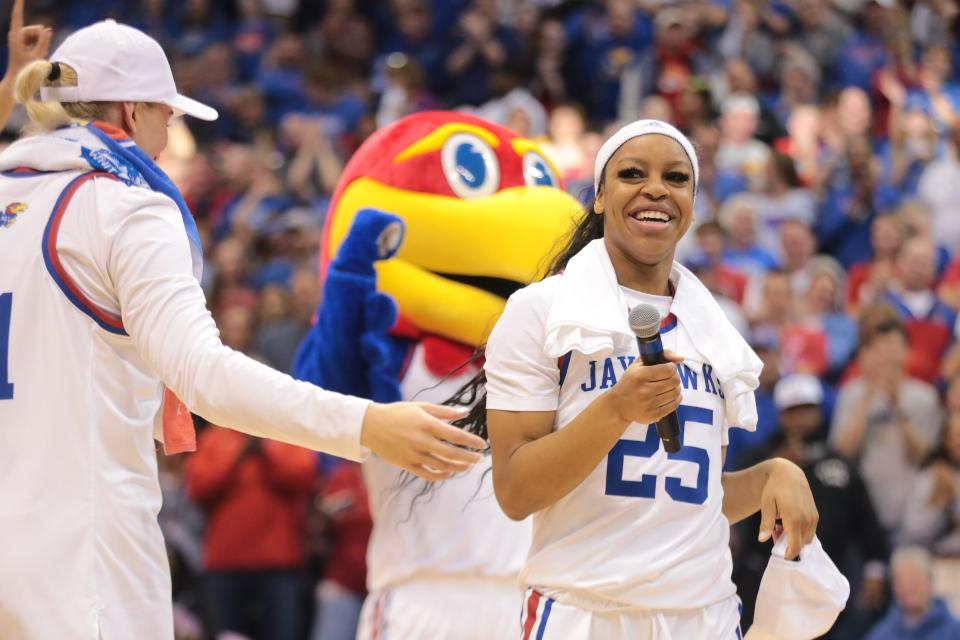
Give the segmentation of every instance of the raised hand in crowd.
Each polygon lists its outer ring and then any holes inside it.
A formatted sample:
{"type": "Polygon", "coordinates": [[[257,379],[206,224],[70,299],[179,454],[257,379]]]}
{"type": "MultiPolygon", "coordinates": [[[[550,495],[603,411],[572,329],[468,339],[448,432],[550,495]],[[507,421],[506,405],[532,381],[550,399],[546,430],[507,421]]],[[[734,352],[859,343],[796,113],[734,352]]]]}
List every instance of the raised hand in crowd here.
{"type": "Polygon", "coordinates": [[[51,28],[40,25],[23,25],[24,0],[14,0],[7,40],[7,49],[8,55],[7,68],[3,78],[0,82],[0,128],[6,124],[14,105],[13,96],[13,88],[15,79],[20,70],[31,61],[45,57],[48,52],[53,32],[51,28]]]}

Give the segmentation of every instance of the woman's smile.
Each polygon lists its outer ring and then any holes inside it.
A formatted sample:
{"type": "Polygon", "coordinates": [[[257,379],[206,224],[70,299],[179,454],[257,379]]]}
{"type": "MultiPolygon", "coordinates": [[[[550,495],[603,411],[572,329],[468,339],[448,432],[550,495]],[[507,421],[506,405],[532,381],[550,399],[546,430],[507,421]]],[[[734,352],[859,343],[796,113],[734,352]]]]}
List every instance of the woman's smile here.
{"type": "Polygon", "coordinates": [[[670,232],[671,228],[675,226],[676,215],[669,206],[661,203],[644,203],[630,209],[627,214],[630,226],[645,233],[663,233],[670,232]]]}

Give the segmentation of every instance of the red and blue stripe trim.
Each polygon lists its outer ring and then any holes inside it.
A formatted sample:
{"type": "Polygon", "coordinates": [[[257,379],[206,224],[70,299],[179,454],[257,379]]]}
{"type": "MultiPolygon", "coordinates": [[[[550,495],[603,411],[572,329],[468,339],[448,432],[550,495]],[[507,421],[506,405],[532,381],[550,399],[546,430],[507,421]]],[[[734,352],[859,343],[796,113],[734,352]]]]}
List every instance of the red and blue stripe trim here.
{"type": "Polygon", "coordinates": [[[98,307],[85,295],[66,271],[61,262],[57,250],[57,238],[62,220],[69,204],[79,187],[90,180],[99,177],[105,177],[116,180],[115,176],[105,172],[93,171],[81,175],[71,180],[58,197],[44,231],[42,245],[44,261],[48,271],[60,289],[75,307],[95,321],[103,329],[111,333],[124,336],[128,335],[122,323],[122,318],[98,307]]]}
{"type": "Polygon", "coordinates": [[[668,315],[661,319],[660,332],[661,334],[666,333],[676,328],[677,324],[677,318],[674,313],[669,313],[668,315]]]}
{"type": "Polygon", "coordinates": [[[558,386],[562,387],[567,374],[572,356],[572,351],[565,354],[558,359],[558,365],[560,373],[559,378],[559,384],[558,386]]]}
{"type": "Polygon", "coordinates": [[[523,633],[522,640],[543,640],[547,624],[554,600],[548,597],[543,605],[541,614],[541,602],[542,596],[537,590],[531,590],[530,595],[527,599],[526,606],[526,616],[522,629],[523,633]],[[535,626],[537,630],[535,636],[532,635],[535,626]]]}

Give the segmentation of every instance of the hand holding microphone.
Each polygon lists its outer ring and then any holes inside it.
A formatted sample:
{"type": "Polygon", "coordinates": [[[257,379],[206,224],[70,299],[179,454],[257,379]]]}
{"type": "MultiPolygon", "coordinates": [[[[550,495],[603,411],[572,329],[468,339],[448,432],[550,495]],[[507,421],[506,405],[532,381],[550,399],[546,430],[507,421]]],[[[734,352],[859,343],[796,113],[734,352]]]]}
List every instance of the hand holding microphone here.
{"type": "MultiPolygon", "coordinates": [[[[676,390],[679,397],[679,378],[671,361],[666,357],[660,336],[661,317],[656,308],[649,304],[641,303],[632,308],[629,315],[629,326],[636,336],[641,360],[644,366],[652,366],[668,364],[672,368],[676,378],[676,390]]],[[[671,453],[679,451],[681,446],[679,425],[675,406],[664,415],[656,421],[658,434],[662,441],[666,451],[671,453]]],[[[677,357],[674,361],[681,361],[677,357]]]]}

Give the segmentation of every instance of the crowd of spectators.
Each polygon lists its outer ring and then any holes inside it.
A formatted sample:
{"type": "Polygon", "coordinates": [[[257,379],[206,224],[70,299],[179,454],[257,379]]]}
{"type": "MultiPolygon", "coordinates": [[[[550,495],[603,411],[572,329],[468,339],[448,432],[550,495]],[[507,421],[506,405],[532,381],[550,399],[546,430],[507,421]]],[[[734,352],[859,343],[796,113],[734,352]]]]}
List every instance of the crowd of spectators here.
{"type": "MultiPolygon", "coordinates": [[[[346,159],[371,132],[407,114],[436,107],[471,111],[542,142],[572,194],[587,201],[598,144],[620,123],[644,116],[672,121],[693,139],[702,159],[696,228],[682,241],[677,257],[700,275],[766,363],[757,400],[761,419],[756,433],[734,431],[726,462],[730,470],[771,454],[787,457],[804,468],[818,501],[822,544],[851,580],[853,596],[830,638],[954,638],[960,625],[937,596],[930,564],[960,553],[960,123],[960,4],[955,0],[250,0],[28,0],[28,21],[54,27],[53,47],[74,29],[108,16],[137,26],[164,43],[180,90],[218,108],[218,122],[176,121],[162,164],[183,190],[205,240],[204,289],[225,343],[287,371],[319,299],[316,252],[327,205],[346,159]]],[[[363,593],[363,550],[370,524],[357,468],[208,426],[193,457],[161,461],[166,502],[161,518],[171,548],[179,634],[186,639],[227,631],[255,638],[345,638],[363,593]]],[[[757,543],[755,521],[733,529],[735,572],[749,625],[751,601],[770,551],[757,543]]],[[[4,134],[11,140],[24,121],[15,114],[4,134]]]]}

